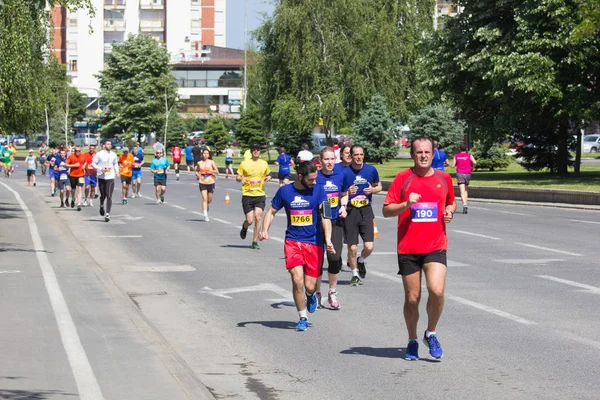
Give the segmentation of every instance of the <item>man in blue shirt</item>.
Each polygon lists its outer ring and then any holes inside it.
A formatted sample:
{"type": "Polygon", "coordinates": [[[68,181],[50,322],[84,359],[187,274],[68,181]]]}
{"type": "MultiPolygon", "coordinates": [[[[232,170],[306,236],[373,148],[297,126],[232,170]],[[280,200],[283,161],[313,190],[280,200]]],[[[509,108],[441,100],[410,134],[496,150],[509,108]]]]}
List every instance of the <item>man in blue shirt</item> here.
{"type": "Polygon", "coordinates": [[[445,152],[441,149],[439,144],[437,140],[434,140],[433,143],[434,153],[432,159],[432,168],[441,171],[445,171],[444,167],[450,165],[448,158],[445,152]]]}
{"type": "Polygon", "coordinates": [[[193,148],[189,141],[185,149],[185,151],[186,163],[188,172],[191,172],[191,169],[194,169],[194,160],[193,151],[192,153],[193,148]]]}
{"type": "Polygon", "coordinates": [[[150,166],[150,170],[154,175],[154,182],[156,197],[156,204],[160,204],[164,203],[164,195],[166,191],[167,181],[167,173],[168,173],[170,164],[166,157],[163,157],[163,150],[156,151],[156,158],[152,162],[150,166]]]}
{"type": "Polygon", "coordinates": [[[136,197],[141,198],[140,189],[141,189],[142,173],[142,166],[144,161],[143,150],[137,145],[135,145],[132,150],[132,154],[134,158],[134,161],[132,169],[132,187],[133,193],[132,197],[134,198],[136,197]]]}
{"type": "Polygon", "coordinates": [[[290,167],[294,165],[294,161],[290,156],[286,154],[286,148],[282,146],[280,149],[280,154],[275,161],[275,165],[279,166],[278,178],[279,180],[279,186],[288,185],[291,171],[290,167]]]}
{"type": "Polygon", "coordinates": [[[65,166],[67,157],[65,148],[61,148],[59,155],[55,157],[54,166],[54,173],[56,177],[57,181],[57,185],[60,193],[60,199],[61,201],[60,208],[65,208],[65,200],[68,204],[71,190],[70,182],[68,174],[68,168],[65,166]]]}
{"type": "Polygon", "coordinates": [[[347,214],[344,230],[348,248],[348,259],[353,276],[351,280],[351,286],[362,284],[361,278],[365,279],[366,273],[365,259],[372,253],[374,246],[374,215],[371,204],[372,195],[381,191],[382,187],[377,170],[371,165],[364,163],[364,149],[358,145],[353,145],[350,150],[352,162],[348,167],[343,170],[344,176],[344,194],[341,205],[347,207],[347,214]],[[362,254],[357,258],[357,252],[359,240],[359,234],[363,242],[362,254]]]}
{"type": "Polygon", "coordinates": [[[57,149],[52,147],[51,154],[47,155],[46,162],[48,165],[48,175],[50,180],[51,196],[54,197],[56,196],[57,186],[56,184],[57,176],[54,170],[54,165],[57,155],[57,149]]]}
{"type": "Polygon", "coordinates": [[[269,239],[268,231],[273,221],[275,215],[281,208],[285,209],[287,216],[287,226],[284,247],[284,252],[286,263],[286,268],[289,272],[292,280],[294,300],[300,319],[296,327],[296,331],[306,331],[309,325],[307,311],[313,313],[317,307],[316,285],[320,272],[323,259],[323,242],[325,242],[328,252],[335,252],[331,239],[331,220],[321,217],[320,212],[323,202],[327,202],[327,196],[322,186],[316,185],[317,171],[316,166],[311,162],[303,162],[297,168],[297,178],[293,185],[287,185],[280,187],[272,201],[271,207],[263,219],[259,236],[260,241],[269,239]]]}

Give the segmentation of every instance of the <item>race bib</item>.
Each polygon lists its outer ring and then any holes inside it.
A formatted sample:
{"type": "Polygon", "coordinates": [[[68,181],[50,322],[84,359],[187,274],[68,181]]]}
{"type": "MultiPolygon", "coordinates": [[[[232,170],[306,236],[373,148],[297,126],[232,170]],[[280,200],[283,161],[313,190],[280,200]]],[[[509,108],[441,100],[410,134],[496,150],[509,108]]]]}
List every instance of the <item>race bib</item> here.
{"type": "Polygon", "coordinates": [[[159,168],[155,170],[155,173],[158,174],[162,174],[164,173],[164,169],[163,168],[159,168]]]}
{"type": "Polygon", "coordinates": [[[87,169],[91,170],[95,170],[95,169],[91,164],[87,166],[87,169]]]}
{"type": "Polygon", "coordinates": [[[290,210],[290,218],[292,226],[311,226],[313,222],[312,210],[290,210]]]}
{"type": "Polygon", "coordinates": [[[60,180],[67,180],[68,177],[66,173],[61,173],[59,177],[60,180]]]}
{"type": "Polygon", "coordinates": [[[141,166],[141,164],[139,163],[134,163],[134,167],[136,168],[140,168],[141,166]]]}
{"type": "Polygon", "coordinates": [[[210,175],[204,175],[200,178],[204,181],[208,181],[213,177],[210,175]]]}
{"type": "Polygon", "coordinates": [[[256,181],[249,181],[249,190],[261,190],[262,182],[263,181],[260,180],[256,181]]]}
{"type": "Polygon", "coordinates": [[[434,202],[422,202],[411,205],[411,216],[412,222],[419,222],[417,223],[426,222],[437,222],[438,218],[438,203],[434,202]]]}
{"type": "Polygon", "coordinates": [[[360,195],[355,197],[350,202],[353,207],[358,208],[360,208],[369,205],[369,201],[367,197],[364,195],[360,195]]]}
{"type": "Polygon", "coordinates": [[[111,173],[112,169],[113,168],[107,167],[105,169],[105,173],[111,173]]]}
{"type": "Polygon", "coordinates": [[[84,177],[80,177],[78,180],[78,181],[80,184],[84,184],[85,183],[85,179],[84,177]]]}
{"type": "Polygon", "coordinates": [[[331,193],[327,193],[328,200],[331,206],[333,207],[337,207],[339,202],[338,192],[335,192],[331,193]]]}

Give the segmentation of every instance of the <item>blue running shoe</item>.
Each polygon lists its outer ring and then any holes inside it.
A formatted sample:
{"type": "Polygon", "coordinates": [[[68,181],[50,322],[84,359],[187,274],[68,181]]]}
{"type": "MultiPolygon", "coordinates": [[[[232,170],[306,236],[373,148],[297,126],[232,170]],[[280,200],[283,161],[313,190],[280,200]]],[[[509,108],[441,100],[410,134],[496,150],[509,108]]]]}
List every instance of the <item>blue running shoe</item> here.
{"type": "Polygon", "coordinates": [[[419,359],[418,354],[418,349],[419,345],[417,341],[415,340],[410,340],[406,349],[404,358],[406,359],[404,360],[417,360],[419,359]]]}
{"type": "Polygon", "coordinates": [[[305,318],[300,318],[300,319],[296,327],[296,331],[305,331],[308,329],[309,325],[309,321],[305,318]]]}
{"type": "Polygon", "coordinates": [[[317,308],[318,302],[317,298],[316,293],[314,293],[310,296],[307,295],[307,308],[309,313],[313,313],[315,312],[317,308]]]}
{"type": "Polygon", "coordinates": [[[429,351],[431,356],[437,359],[441,359],[443,355],[443,351],[441,346],[435,334],[430,335],[428,339],[426,336],[426,332],[425,331],[424,337],[424,341],[429,347],[429,351]]]}

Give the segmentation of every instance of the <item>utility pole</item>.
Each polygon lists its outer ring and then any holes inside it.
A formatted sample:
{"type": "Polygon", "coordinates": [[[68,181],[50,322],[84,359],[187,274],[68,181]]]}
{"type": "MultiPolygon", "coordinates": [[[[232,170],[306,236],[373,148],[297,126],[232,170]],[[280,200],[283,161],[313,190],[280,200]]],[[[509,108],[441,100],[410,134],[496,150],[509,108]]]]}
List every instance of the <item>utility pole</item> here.
{"type": "Polygon", "coordinates": [[[69,104],[69,98],[68,89],[66,92],[66,99],[65,118],[64,128],[65,132],[65,148],[68,144],[68,124],[69,104]]]}
{"type": "Polygon", "coordinates": [[[45,105],[45,112],[46,130],[46,142],[49,147],[50,142],[49,131],[49,123],[48,116],[47,105],[45,105]]]}
{"type": "Polygon", "coordinates": [[[244,31],[244,84],[243,105],[243,109],[246,110],[247,98],[247,89],[248,91],[247,84],[247,46],[248,48],[247,39],[247,0],[245,0],[244,21],[244,26],[245,24],[244,31]]]}

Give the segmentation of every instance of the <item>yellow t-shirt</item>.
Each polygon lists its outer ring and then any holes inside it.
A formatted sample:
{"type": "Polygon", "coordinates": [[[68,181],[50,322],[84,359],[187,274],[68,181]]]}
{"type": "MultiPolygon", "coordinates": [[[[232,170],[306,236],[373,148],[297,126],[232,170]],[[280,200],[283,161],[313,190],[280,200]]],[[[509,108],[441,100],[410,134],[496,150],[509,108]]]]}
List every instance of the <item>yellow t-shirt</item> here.
{"type": "Polygon", "coordinates": [[[251,159],[242,161],[238,169],[237,174],[247,178],[247,182],[242,184],[242,196],[250,196],[257,197],[266,195],[264,189],[264,178],[271,173],[267,162],[261,159],[255,161],[251,159]]]}

